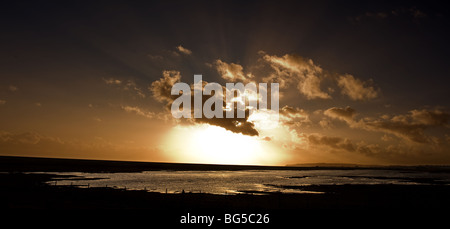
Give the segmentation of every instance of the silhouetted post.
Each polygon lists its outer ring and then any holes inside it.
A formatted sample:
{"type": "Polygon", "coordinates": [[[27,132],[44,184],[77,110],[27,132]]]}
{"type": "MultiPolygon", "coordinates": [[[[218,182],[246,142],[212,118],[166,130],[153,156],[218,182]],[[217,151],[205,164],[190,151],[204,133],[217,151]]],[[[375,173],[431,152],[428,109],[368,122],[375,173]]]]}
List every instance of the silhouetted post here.
{"type": "Polygon", "coordinates": [[[167,189],[166,187],[165,193],[167,194],[167,189]]]}
{"type": "Polygon", "coordinates": [[[87,188],[90,188],[90,184],[88,182],[87,188]]]}

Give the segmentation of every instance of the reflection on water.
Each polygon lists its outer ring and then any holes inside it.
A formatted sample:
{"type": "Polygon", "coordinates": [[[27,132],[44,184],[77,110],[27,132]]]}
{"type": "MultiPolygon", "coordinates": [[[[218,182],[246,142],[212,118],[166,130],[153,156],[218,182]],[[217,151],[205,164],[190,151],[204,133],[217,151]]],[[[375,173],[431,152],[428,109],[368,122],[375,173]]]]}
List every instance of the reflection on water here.
{"type": "Polygon", "coordinates": [[[441,184],[450,184],[450,174],[446,173],[442,174],[437,173],[417,172],[404,172],[397,170],[356,170],[310,170],[298,171],[280,170],[276,171],[264,170],[230,171],[146,171],[138,173],[89,173],[71,172],[51,173],[68,176],[60,178],[56,181],[56,185],[71,185],[78,186],[123,188],[135,190],[144,190],[163,193],[178,193],[183,191],[196,193],[229,194],[245,193],[260,194],[275,192],[290,193],[312,193],[309,191],[303,191],[297,186],[320,185],[368,184],[374,185],[381,184],[401,184],[405,185],[428,184],[432,184],[438,182],[441,184]]]}

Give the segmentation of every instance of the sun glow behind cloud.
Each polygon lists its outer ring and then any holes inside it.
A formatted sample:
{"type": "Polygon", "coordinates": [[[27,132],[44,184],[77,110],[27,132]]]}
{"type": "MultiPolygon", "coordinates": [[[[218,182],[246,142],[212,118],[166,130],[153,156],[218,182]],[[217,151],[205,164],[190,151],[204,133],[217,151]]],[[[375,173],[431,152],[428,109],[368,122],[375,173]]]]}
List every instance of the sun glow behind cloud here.
{"type": "Polygon", "coordinates": [[[279,165],[283,164],[286,156],[269,141],[265,141],[259,137],[251,136],[235,133],[228,131],[223,128],[206,124],[198,125],[188,126],[175,126],[168,135],[162,147],[169,157],[178,162],[189,163],[227,164],[254,165],[279,165]]]}

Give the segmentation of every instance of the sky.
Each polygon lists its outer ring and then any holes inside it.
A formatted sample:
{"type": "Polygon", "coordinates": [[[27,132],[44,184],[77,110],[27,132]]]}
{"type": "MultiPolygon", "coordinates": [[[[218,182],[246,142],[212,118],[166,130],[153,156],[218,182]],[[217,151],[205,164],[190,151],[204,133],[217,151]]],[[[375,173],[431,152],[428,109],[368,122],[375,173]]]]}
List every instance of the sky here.
{"type": "Polygon", "coordinates": [[[450,164],[450,92],[449,88],[450,32],[449,10],[438,1],[282,1],[15,1],[2,4],[0,8],[0,155],[69,158],[194,163],[278,165],[309,163],[348,163],[381,165],[450,164]],[[195,119],[174,119],[169,108],[175,97],[169,94],[172,87],[177,82],[193,83],[194,74],[201,74],[205,82],[228,83],[279,83],[279,123],[270,126],[268,114],[255,112],[241,120],[195,119]]]}

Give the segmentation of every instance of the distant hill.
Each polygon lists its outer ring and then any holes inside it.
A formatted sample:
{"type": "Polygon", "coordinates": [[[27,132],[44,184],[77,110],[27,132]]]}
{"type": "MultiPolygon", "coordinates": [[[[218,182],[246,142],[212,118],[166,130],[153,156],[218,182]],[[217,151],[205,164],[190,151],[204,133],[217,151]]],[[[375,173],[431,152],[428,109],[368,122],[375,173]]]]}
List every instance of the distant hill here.
{"type": "Polygon", "coordinates": [[[373,165],[362,165],[358,164],[342,163],[302,163],[298,164],[289,164],[285,166],[290,167],[377,167],[379,166],[373,165]]]}

